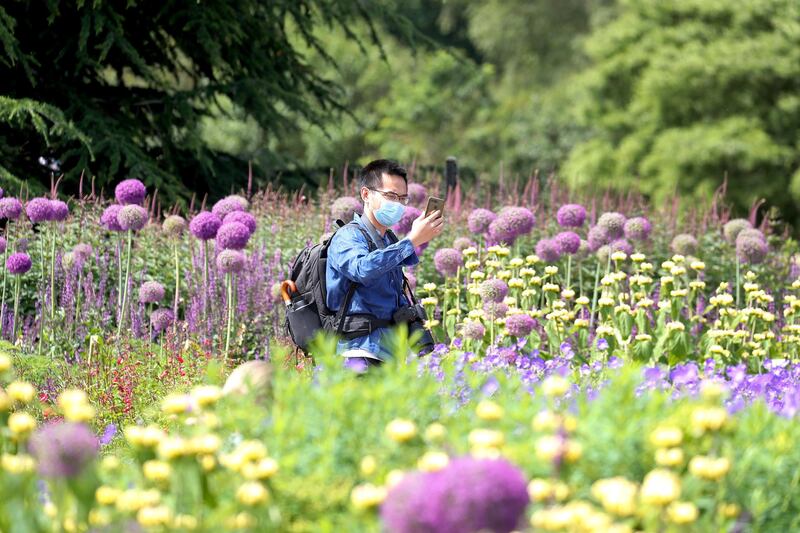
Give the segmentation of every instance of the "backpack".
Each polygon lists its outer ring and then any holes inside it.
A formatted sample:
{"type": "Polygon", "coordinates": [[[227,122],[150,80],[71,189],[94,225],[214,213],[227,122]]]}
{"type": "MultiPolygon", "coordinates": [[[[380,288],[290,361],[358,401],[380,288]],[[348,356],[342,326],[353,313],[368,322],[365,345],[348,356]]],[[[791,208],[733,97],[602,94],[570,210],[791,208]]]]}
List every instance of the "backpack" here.
{"type": "MultiPolygon", "coordinates": [[[[354,225],[366,239],[370,253],[377,248],[367,232],[356,220],[346,224],[337,218],[335,231],[321,243],[310,245],[300,251],[292,265],[289,281],[293,282],[296,288],[287,304],[287,313],[285,327],[293,341],[304,353],[308,353],[309,344],[319,330],[334,332],[340,337],[347,340],[366,335],[379,328],[392,325],[393,321],[380,319],[373,315],[362,313],[347,315],[347,310],[359,283],[351,282],[340,309],[336,312],[327,307],[327,297],[326,276],[328,249],[336,232],[346,226],[354,225]]],[[[393,242],[397,241],[396,235],[389,229],[387,233],[393,242]]]]}

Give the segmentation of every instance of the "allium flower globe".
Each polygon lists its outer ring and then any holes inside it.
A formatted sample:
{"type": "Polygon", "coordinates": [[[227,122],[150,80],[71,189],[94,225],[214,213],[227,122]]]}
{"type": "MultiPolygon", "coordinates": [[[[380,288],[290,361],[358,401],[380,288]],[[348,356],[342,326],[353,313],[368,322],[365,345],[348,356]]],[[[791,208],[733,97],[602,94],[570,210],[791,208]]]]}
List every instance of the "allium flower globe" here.
{"type": "Polygon", "coordinates": [[[590,255],[591,251],[588,241],[581,239],[578,251],[575,254],[576,259],[581,260],[585,259],[590,255]]]}
{"type": "Polygon", "coordinates": [[[227,197],[216,202],[212,208],[212,213],[216,215],[221,219],[224,219],[229,214],[238,211],[244,211],[245,209],[239,200],[227,197]]]}
{"type": "Polygon", "coordinates": [[[505,322],[505,327],[509,335],[519,338],[528,336],[532,330],[535,324],[534,319],[528,315],[523,313],[516,314],[506,317],[505,322]]]}
{"type": "Polygon", "coordinates": [[[480,283],[478,290],[479,290],[479,294],[482,300],[487,301],[502,302],[508,293],[508,285],[502,280],[495,278],[490,278],[480,283]]]}
{"type": "Polygon", "coordinates": [[[434,258],[434,264],[436,269],[442,276],[447,277],[455,276],[459,268],[464,265],[463,257],[460,251],[452,248],[443,248],[436,251],[434,258]]]}
{"type": "Polygon", "coordinates": [[[740,232],[747,229],[752,229],[752,224],[746,219],[739,218],[728,221],[723,227],[723,234],[726,241],[730,244],[735,244],[737,238],[740,232]]]}
{"type": "Polygon", "coordinates": [[[757,264],[761,263],[765,260],[768,253],[768,246],[765,240],[753,235],[743,235],[740,233],[736,240],[736,251],[738,259],[742,262],[750,264],[757,264]]]}
{"type": "Polygon", "coordinates": [[[90,257],[94,253],[93,249],[91,245],[86,243],[77,243],[73,248],[73,253],[79,258],[84,261],[90,257]]]}
{"type": "Polygon", "coordinates": [[[463,252],[466,248],[473,247],[477,247],[477,244],[468,237],[457,237],[453,242],[453,248],[463,252]]]}
{"type": "Polygon", "coordinates": [[[489,232],[492,238],[496,241],[511,244],[520,236],[530,233],[534,226],[535,222],[535,217],[529,209],[520,207],[506,207],[490,225],[489,232]]]}
{"type": "Polygon", "coordinates": [[[738,235],[737,238],[753,238],[760,239],[766,243],[767,241],[766,237],[763,232],[757,229],[753,228],[743,229],[738,235]]]}
{"type": "Polygon", "coordinates": [[[246,247],[250,237],[250,232],[247,226],[238,222],[223,223],[218,230],[216,236],[216,242],[219,247],[223,249],[233,249],[240,250],[246,247]]]}
{"type": "Polygon", "coordinates": [[[672,251],[678,254],[685,255],[694,255],[698,249],[698,242],[696,238],[689,234],[679,234],[674,237],[671,244],[672,251]]]}
{"type": "Polygon", "coordinates": [[[612,251],[610,245],[606,244],[601,246],[596,250],[595,254],[600,264],[606,264],[611,256],[612,251]]]}
{"type": "Polygon", "coordinates": [[[611,253],[618,252],[623,252],[629,256],[634,253],[634,249],[632,245],[626,239],[622,238],[621,239],[617,239],[611,242],[609,245],[611,253]]]}
{"type": "Polygon", "coordinates": [[[244,269],[246,262],[245,256],[241,251],[233,249],[224,249],[216,256],[216,265],[218,270],[224,274],[235,273],[239,273],[244,269]]]}
{"type": "Polygon", "coordinates": [[[402,234],[407,234],[411,230],[413,223],[422,213],[422,211],[415,207],[410,205],[405,207],[403,214],[399,222],[392,227],[393,231],[402,234]]]}
{"type": "Polygon", "coordinates": [[[486,330],[482,323],[478,321],[468,321],[462,324],[461,330],[461,334],[464,338],[474,340],[480,340],[484,338],[486,330]]]}
{"type": "Polygon", "coordinates": [[[485,301],[482,307],[484,313],[490,317],[495,318],[501,318],[505,317],[509,309],[509,307],[506,303],[502,302],[492,301],[485,301]]]}
{"type": "Polygon", "coordinates": [[[139,301],[146,304],[155,303],[162,300],[165,295],[165,288],[161,283],[154,281],[147,281],[142,284],[139,289],[139,301]]]}
{"type": "Polygon", "coordinates": [[[578,204],[565,204],[558,209],[556,216],[557,221],[560,226],[566,228],[575,228],[582,227],[586,219],[587,214],[584,207],[578,204]]]}
{"type": "Polygon", "coordinates": [[[578,252],[581,241],[580,237],[577,233],[570,231],[565,231],[557,234],[553,239],[558,246],[560,253],[572,255],[578,252]]]}
{"type": "Polygon", "coordinates": [[[587,240],[588,244],[591,251],[597,251],[602,246],[608,244],[611,240],[609,233],[604,227],[598,226],[594,226],[588,231],[587,240]]]}
{"type": "Polygon", "coordinates": [[[614,240],[622,237],[624,233],[624,226],[627,218],[622,214],[617,212],[606,212],[600,216],[596,225],[605,229],[610,240],[614,240]]]}
{"type": "Polygon", "coordinates": [[[644,217],[634,217],[626,221],[624,225],[624,234],[627,239],[638,241],[644,241],[648,239],[652,230],[652,225],[648,219],[644,217]]]}
{"type": "Polygon", "coordinates": [[[69,210],[68,205],[64,202],[60,200],[51,200],[50,203],[51,212],[50,215],[50,220],[59,222],[63,221],[67,218],[69,214],[69,210]]]}
{"type": "Polygon", "coordinates": [[[536,255],[545,262],[550,263],[558,261],[561,254],[561,250],[559,244],[553,239],[549,239],[545,238],[540,240],[536,245],[536,255]]]}
{"type": "Polygon", "coordinates": [[[29,200],[25,207],[26,214],[32,223],[38,223],[51,220],[51,212],[52,208],[50,200],[46,198],[40,197],[29,200]]]}
{"type": "Polygon", "coordinates": [[[33,265],[30,256],[26,253],[22,252],[18,252],[10,255],[6,260],[6,267],[9,273],[16,275],[20,275],[29,271],[33,265]]]}
{"type": "Polygon", "coordinates": [[[167,329],[175,320],[174,312],[168,308],[160,308],[152,311],[150,318],[150,323],[154,331],[158,333],[167,329]]]}
{"type": "Polygon", "coordinates": [[[162,229],[164,233],[175,238],[181,236],[186,229],[187,225],[186,220],[179,215],[171,215],[166,218],[162,224],[162,229]]]}
{"type": "Polygon", "coordinates": [[[145,185],[139,179],[126,179],[119,183],[115,189],[115,197],[117,202],[122,205],[140,205],[143,203],[147,193],[145,185]]]}
{"type": "Polygon", "coordinates": [[[334,201],[331,207],[331,216],[335,219],[340,219],[346,223],[354,219],[354,213],[363,214],[363,202],[355,197],[349,196],[343,196],[334,201]]]}
{"type": "Polygon", "coordinates": [[[244,211],[235,211],[230,213],[223,218],[223,225],[225,224],[234,222],[242,224],[247,227],[248,230],[251,235],[255,232],[257,225],[257,221],[253,215],[244,211]]]}
{"type": "Polygon", "coordinates": [[[222,223],[221,219],[216,215],[207,211],[202,211],[192,218],[189,225],[191,233],[197,238],[201,240],[206,241],[214,238],[222,223]]]}
{"type": "Polygon", "coordinates": [[[96,458],[99,447],[98,439],[89,427],[82,423],[57,421],[48,423],[39,428],[31,437],[29,445],[31,453],[36,460],[39,474],[49,478],[72,478],[77,476],[96,458]]]}
{"type": "Polygon", "coordinates": [[[4,218],[10,220],[17,220],[21,215],[23,208],[22,203],[16,198],[2,198],[0,201],[0,218],[4,218]]]}
{"type": "Polygon", "coordinates": [[[116,204],[114,204],[107,207],[102,214],[100,221],[101,225],[110,231],[123,231],[118,221],[118,216],[123,206],[116,204]]]}
{"type": "Polygon", "coordinates": [[[426,187],[421,184],[417,183],[409,183],[408,186],[407,192],[410,200],[410,204],[419,205],[423,203],[428,195],[426,187]]]}
{"type": "Polygon", "coordinates": [[[472,211],[468,217],[468,228],[471,233],[482,234],[488,232],[490,225],[497,217],[497,215],[488,209],[478,208],[472,211]]]}
{"type": "Polygon", "coordinates": [[[128,204],[121,208],[117,216],[117,220],[121,229],[124,231],[137,231],[142,229],[146,224],[148,220],[148,214],[146,209],[136,204],[128,204]]]}

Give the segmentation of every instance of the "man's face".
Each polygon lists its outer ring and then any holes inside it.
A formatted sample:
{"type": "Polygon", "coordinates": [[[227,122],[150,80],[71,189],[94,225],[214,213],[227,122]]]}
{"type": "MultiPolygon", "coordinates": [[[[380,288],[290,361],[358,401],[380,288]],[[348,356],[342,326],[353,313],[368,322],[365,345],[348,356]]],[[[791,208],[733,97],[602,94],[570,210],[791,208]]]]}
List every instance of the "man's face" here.
{"type": "Polygon", "coordinates": [[[407,186],[403,177],[384,173],[382,176],[382,183],[380,187],[375,188],[382,192],[377,192],[366,187],[361,187],[361,197],[365,204],[365,211],[369,210],[373,212],[380,208],[384,201],[397,201],[397,198],[392,196],[395,195],[401,199],[407,196],[407,186]]]}

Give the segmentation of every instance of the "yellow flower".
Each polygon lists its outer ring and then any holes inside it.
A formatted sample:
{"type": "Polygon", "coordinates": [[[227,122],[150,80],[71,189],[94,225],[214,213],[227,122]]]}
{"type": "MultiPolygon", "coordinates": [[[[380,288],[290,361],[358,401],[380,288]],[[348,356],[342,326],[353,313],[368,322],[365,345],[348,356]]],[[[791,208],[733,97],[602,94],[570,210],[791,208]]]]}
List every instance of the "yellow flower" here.
{"type": "Polygon", "coordinates": [[[376,471],[377,467],[377,461],[374,456],[368,455],[363,457],[360,463],[360,472],[362,476],[371,476],[376,471]]]}
{"type": "Polygon", "coordinates": [[[251,440],[245,440],[240,443],[236,449],[236,452],[244,462],[261,460],[267,456],[267,450],[265,445],[260,441],[249,439],[251,440]]]}
{"type": "Polygon", "coordinates": [[[143,469],[144,477],[150,481],[161,482],[168,480],[172,471],[170,464],[163,461],[153,460],[148,460],[143,465],[143,469]]]}
{"type": "Polygon", "coordinates": [[[13,401],[26,404],[32,401],[35,395],[35,389],[29,382],[15,381],[8,385],[6,390],[8,395],[13,401]]]}
{"type": "Polygon", "coordinates": [[[92,420],[96,416],[96,411],[92,406],[87,403],[82,403],[68,406],[63,408],[64,417],[67,421],[76,422],[87,422],[92,420]]]}
{"type": "Polygon", "coordinates": [[[25,438],[36,426],[36,421],[31,415],[23,411],[15,412],[10,415],[8,421],[8,427],[15,438],[25,438]]]}
{"type": "Polygon", "coordinates": [[[169,460],[179,457],[186,454],[189,451],[187,442],[182,437],[166,437],[159,442],[157,449],[157,453],[162,459],[169,460]]]}
{"type": "Polygon", "coordinates": [[[439,442],[443,440],[445,436],[447,431],[444,425],[438,422],[434,422],[429,425],[426,429],[424,435],[425,440],[431,442],[439,442]]]}
{"type": "Polygon", "coordinates": [[[569,390],[570,386],[569,382],[564,377],[557,375],[550,375],[542,384],[542,391],[546,396],[553,397],[559,397],[564,395],[569,390]]]}
{"type": "Polygon", "coordinates": [[[683,463],[684,455],[681,448],[660,448],[656,451],[655,458],[656,463],[661,466],[673,467],[678,466],[683,463]]]}
{"type": "Polygon", "coordinates": [[[174,529],[180,529],[193,530],[197,528],[198,524],[197,518],[191,515],[184,514],[180,514],[175,516],[172,522],[171,527],[174,529]]]}
{"type": "Polygon", "coordinates": [[[132,489],[121,492],[116,501],[116,509],[122,512],[133,512],[147,506],[154,506],[160,501],[160,494],[158,490],[153,489],[149,490],[132,489]]]}
{"type": "Polygon", "coordinates": [[[477,404],[476,413],[479,419],[491,421],[502,419],[504,411],[500,405],[490,400],[485,399],[477,404]]]}
{"type": "Polygon", "coordinates": [[[530,499],[535,502],[542,502],[550,499],[553,491],[551,484],[547,479],[535,478],[529,482],[527,489],[530,499]]]}
{"type": "Polygon", "coordinates": [[[398,484],[405,476],[405,472],[398,469],[393,469],[387,473],[385,483],[386,487],[390,488],[398,484]]]}
{"type": "Polygon", "coordinates": [[[105,457],[101,461],[100,466],[103,471],[110,472],[116,470],[120,465],[119,459],[115,456],[110,455],[105,457]]]}
{"type": "Polygon", "coordinates": [[[497,448],[503,446],[505,439],[503,433],[496,430],[478,428],[473,430],[469,433],[468,440],[469,444],[474,448],[497,448]]]}
{"type": "Polygon", "coordinates": [[[230,529],[252,529],[256,524],[256,520],[254,516],[249,513],[245,512],[241,512],[233,516],[229,517],[226,521],[226,527],[230,529]]]}
{"type": "Polygon", "coordinates": [[[170,394],[162,400],[161,407],[163,412],[167,414],[179,414],[187,412],[190,408],[191,404],[191,398],[185,394],[170,394]]]}
{"type": "Polygon", "coordinates": [[[611,254],[611,260],[616,262],[623,261],[627,258],[627,254],[624,252],[620,251],[616,251],[611,254]]]}
{"type": "Polygon", "coordinates": [[[568,463],[573,463],[577,461],[582,455],[582,444],[574,440],[566,440],[566,448],[564,454],[564,460],[568,463]]]}
{"type": "Polygon", "coordinates": [[[681,445],[683,434],[679,427],[671,426],[660,426],[651,432],[650,436],[650,440],[653,445],[660,448],[666,448],[681,445]]]}
{"type": "Polygon", "coordinates": [[[66,409],[72,407],[88,403],[88,398],[86,394],[83,390],[74,388],[65,390],[57,397],[57,403],[62,409],[66,409]]]}
{"type": "Polygon", "coordinates": [[[221,448],[221,441],[220,437],[214,434],[206,434],[198,436],[192,438],[190,447],[194,453],[201,454],[214,454],[221,448]]]}
{"type": "Polygon", "coordinates": [[[640,492],[642,501],[647,504],[662,506],[666,505],[678,499],[681,491],[681,485],[680,480],[677,475],[668,470],[662,469],[654,469],[645,476],[640,492]]]}
{"type": "Polygon", "coordinates": [[[147,506],[140,509],[137,514],[137,520],[143,527],[155,527],[168,525],[171,520],[171,510],[167,507],[163,505],[158,506],[147,506]]]}
{"type": "Polygon", "coordinates": [[[269,499],[269,494],[266,488],[260,482],[254,481],[248,481],[241,485],[236,492],[236,497],[239,502],[245,505],[254,506],[265,502],[269,499]]]}
{"type": "Polygon", "coordinates": [[[465,257],[470,257],[475,255],[479,252],[478,251],[475,247],[468,247],[462,251],[462,255],[465,257]]]}
{"type": "Polygon", "coordinates": [[[10,369],[12,365],[11,358],[8,354],[4,352],[0,352],[0,373],[6,372],[10,369]]]}
{"type": "Polygon", "coordinates": [[[0,466],[7,472],[18,475],[32,472],[35,467],[35,461],[30,455],[24,454],[12,455],[14,454],[3,453],[0,459],[0,466]]]}
{"type": "Polygon", "coordinates": [[[277,461],[275,459],[267,457],[255,462],[249,462],[242,465],[241,472],[246,479],[266,479],[272,477],[279,469],[277,461]]]}
{"type": "Polygon", "coordinates": [[[413,421],[405,419],[393,419],[386,427],[386,433],[391,440],[400,443],[406,442],[412,439],[417,433],[417,428],[413,421]]]}
{"type": "Polygon", "coordinates": [[[217,462],[213,455],[203,455],[198,457],[198,459],[202,468],[205,472],[209,472],[215,468],[217,462]]]}
{"type": "Polygon", "coordinates": [[[689,472],[698,477],[704,479],[715,481],[720,479],[730,470],[730,460],[724,457],[717,458],[704,456],[694,456],[689,463],[689,472]]]}
{"type": "Polygon", "coordinates": [[[449,457],[446,453],[437,451],[428,451],[417,461],[417,466],[420,471],[431,472],[438,471],[446,467],[449,463],[449,457]]]}
{"type": "Polygon", "coordinates": [[[436,306],[438,303],[438,298],[436,297],[425,297],[420,300],[420,303],[424,306],[436,306]]]}
{"type": "Polygon", "coordinates": [[[98,503],[102,505],[114,505],[122,492],[118,489],[104,485],[97,488],[95,492],[95,498],[98,503]]]}
{"type": "Polygon", "coordinates": [[[112,518],[110,513],[106,510],[102,509],[92,509],[88,515],[88,519],[89,525],[97,527],[103,527],[108,526],[111,522],[112,518]]]}
{"type": "Polygon", "coordinates": [[[535,446],[536,457],[541,460],[547,462],[552,461],[557,457],[562,455],[565,449],[565,439],[554,435],[546,435],[538,439],[535,446]]]}
{"type": "Polygon", "coordinates": [[[740,513],[740,509],[738,505],[734,503],[722,503],[719,507],[719,512],[723,517],[728,518],[736,518],[740,513]]]}
{"type": "Polygon", "coordinates": [[[351,493],[351,504],[358,510],[363,510],[376,507],[382,503],[385,499],[387,491],[385,487],[379,487],[369,483],[354,486],[351,493]]]}
{"type": "Polygon", "coordinates": [[[702,407],[694,410],[691,416],[691,424],[693,429],[698,433],[702,433],[706,431],[718,431],[723,427],[728,417],[727,411],[721,407],[702,407]]]}
{"type": "Polygon", "coordinates": [[[592,485],[591,492],[594,497],[601,503],[607,512],[623,517],[634,515],[636,508],[637,485],[623,477],[613,477],[599,480],[592,485]]]}
{"type": "Polygon", "coordinates": [[[678,501],[671,503],[667,509],[667,513],[670,520],[671,521],[676,524],[688,524],[694,522],[699,517],[699,512],[696,506],[690,502],[681,502],[678,501]]]}
{"type": "Polygon", "coordinates": [[[192,390],[191,395],[195,400],[199,406],[203,407],[211,405],[217,402],[222,397],[222,390],[220,387],[211,385],[197,386],[192,390]]]}

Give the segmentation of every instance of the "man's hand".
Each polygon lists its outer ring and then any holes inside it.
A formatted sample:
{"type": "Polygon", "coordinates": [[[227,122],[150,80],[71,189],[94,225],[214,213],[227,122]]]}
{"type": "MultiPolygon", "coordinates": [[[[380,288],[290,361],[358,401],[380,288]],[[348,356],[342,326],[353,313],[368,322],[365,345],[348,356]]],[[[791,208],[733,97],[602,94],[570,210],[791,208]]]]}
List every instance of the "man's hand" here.
{"type": "Polygon", "coordinates": [[[407,236],[411,241],[414,247],[418,247],[428,242],[441,233],[443,229],[444,219],[441,211],[435,211],[428,216],[422,215],[413,222],[412,227],[407,236]]]}

